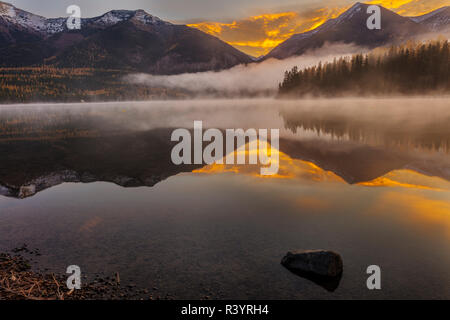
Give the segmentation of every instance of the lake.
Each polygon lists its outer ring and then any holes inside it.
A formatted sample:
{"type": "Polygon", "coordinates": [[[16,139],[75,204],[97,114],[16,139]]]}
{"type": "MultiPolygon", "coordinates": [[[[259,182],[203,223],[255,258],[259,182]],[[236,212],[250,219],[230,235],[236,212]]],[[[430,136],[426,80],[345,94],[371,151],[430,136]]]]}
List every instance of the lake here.
{"type": "Polygon", "coordinates": [[[208,100],[0,106],[0,251],[6,251],[26,243],[30,248],[39,248],[42,255],[34,258],[34,267],[62,274],[68,265],[78,265],[88,278],[119,272],[122,283],[150,289],[156,296],[180,299],[383,299],[450,299],[450,106],[448,98],[413,98],[302,100],[297,101],[264,99],[234,100],[208,100]],[[221,164],[173,165],[170,156],[174,143],[170,141],[171,132],[177,128],[192,129],[194,120],[202,120],[204,128],[280,129],[279,172],[272,176],[260,176],[259,165],[231,165],[221,164]],[[279,263],[287,251],[298,249],[327,249],[340,253],[344,262],[344,274],[333,289],[289,272],[279,263]],[[371,265],[379,265],[382,273],[382,290],[368,290],[366,268],[371,265]]]}

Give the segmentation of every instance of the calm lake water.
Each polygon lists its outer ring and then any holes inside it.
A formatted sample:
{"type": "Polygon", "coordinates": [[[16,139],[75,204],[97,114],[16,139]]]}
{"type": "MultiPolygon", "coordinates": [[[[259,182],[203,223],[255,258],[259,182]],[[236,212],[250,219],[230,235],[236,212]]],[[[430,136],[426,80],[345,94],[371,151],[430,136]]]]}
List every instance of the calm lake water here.
{"type": "Polygon", "coordinates": [[[25,244],[32,248],[39,248],[43,256],[34,258],[36,268],[46,269],[63,274],[67,266],[75,264],[90,278],[97,274],[110,275],[119,272],[123,285],[134,283],[139,288],[148,288],[156,295],[182,299],[209,297],[213,299],[382,299],[418,298],[450,299],[450,102],[444,98],[411,99],[353,99],[288,101],[266,100],[227,100],[91,104],[0,106],[0,252],[25,244]],[[279,173],[273,176],[260,176],[258,165],[193,165],[175,166],[170,161],[171,147],[170,135],[174,128],[193,128],[193,120],[202,120],[204,128],[280,128],[279,173]],[[279,264],[287,251],[296,249],[327,249],[341,253],[344,263],[344,273],[337,288],[332,291],[290,272],[279,264]],[[369,291],[366,286],[368,265],[379,265],[382,272],[382,290],[369,291]],[[24,198],[20,187],[34,185],[36,193],[24,198]]]}

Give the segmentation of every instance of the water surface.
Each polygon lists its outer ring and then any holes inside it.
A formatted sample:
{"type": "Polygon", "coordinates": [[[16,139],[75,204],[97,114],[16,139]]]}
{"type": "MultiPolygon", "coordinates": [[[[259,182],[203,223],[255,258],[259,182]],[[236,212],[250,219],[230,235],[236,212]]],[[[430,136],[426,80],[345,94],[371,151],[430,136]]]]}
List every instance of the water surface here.
{"type": "Polygon", "coordinates": [[[0,249],[6,250],[25,243],[42,251],[36,265],[61,273],[68,265],[77,264],[86,275],[120,273],[123,284],[134,283],[141,288],[149,288],[162,297],[236,299],[450,298],[450,127],[450,109],[447,99],[418,99],[353,99],[286,101],[267,100],[195,101],[95,104],[10,106],[0,108],[0,249]],[[170,134],[174,128],[192,128],[194,120],[202,120],[205,128],[279,128],[281,137],[279,154],[280,170],[276,176],[259,176],[259,166],[206,165],[176,166],[170,162],[170,134]],[[319,285],[291,273],[280,265],[280,260],[289,249],[331,249],[341,254],[344,261],[344,273],[337,289],[331,292],[319,285]],[[374,263],[382,269],[382,291],[369,291],[366,286],[366,268],[374,263]],[[21,199],[21,187],[35,185],[37,193],[21,199]]]}

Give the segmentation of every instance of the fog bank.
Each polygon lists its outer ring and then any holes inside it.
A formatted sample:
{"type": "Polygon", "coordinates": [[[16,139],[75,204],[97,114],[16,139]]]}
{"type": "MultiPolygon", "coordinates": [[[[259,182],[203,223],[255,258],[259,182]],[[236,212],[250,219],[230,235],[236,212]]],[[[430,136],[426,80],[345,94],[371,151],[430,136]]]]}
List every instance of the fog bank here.
{"type": "Polygon", "coordinates": [[[127,80],[132,83],[141,84],[145,84],[151,87],[162,87],[176,89],[182,89],[197,93],[217,92],[237,95],[241,94],[274,93],[277,91],[279,83],[283,80],[284,72],[295,66],[302,68],[313,66],[321,62],[327,62],[339,57],[367,51],[366,49],[357,46],[345,44],[334,44],[332,45],[326,45],[319,49],[310,51],[303,55],[283,60],[270,59],[259,63],[256,62],[248,65],[239,65],[227,70],[216,72],[212,71],[197,73],[189,73],[165,76],[144,74],[135,74],[127,76],[127,80]]]}

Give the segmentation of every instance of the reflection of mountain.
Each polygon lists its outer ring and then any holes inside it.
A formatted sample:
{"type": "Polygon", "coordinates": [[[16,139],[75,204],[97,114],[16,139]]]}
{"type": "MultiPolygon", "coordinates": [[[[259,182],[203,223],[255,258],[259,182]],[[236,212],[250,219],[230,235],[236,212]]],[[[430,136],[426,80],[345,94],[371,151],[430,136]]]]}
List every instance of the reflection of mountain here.
{"type": "Polygon", "coordinates": [[[355,183],[372,180],[382,176],[393,170],[407,168],[432,176],[436,176],[450,180],[450,159],[447,155],[450,151],[450,131],[448,113],[435,110],[440,117],[425,115],[412,106],[408,115],[397,116],[396,112],[400,110],[393,107],[366,108],[359,111],[347,110],[336,105],[327,109],[319,105],[312,105],[311,108],[281,111],[281,115],[284,121],[285,128],[294,133],[299,131],[308,132],[314,132],[316,136],[332,141],[328,143],[323,141],[280,142],[281,149],[287,148],[291,157],[312,161],[322,168],[336,172],[349,183],[355,183]],[[387,118],[384,112],[388,112],[392,115],[387,118]]]}
{"type": "Polygon", "coordinates": [[[230,172],[266,178],[301,180],[328,182],[346,182],[350,184],[358,184],[370,186],[413,186],[430,185],[431,176],[435,176],[450,180],[450,164],[448,160],[443,162],[440,158],[428,157],[419,157],[378,147],[373,147],[344,142],[338,143],[317,140],[301,141],[289,139],[280,139],[279,162],[279,172],[275,175],[264,177],[260,176],[259,165],[235,165],[217,164],[209,165],[194,171],[200,173],[210,174],[230,172]],[[406,175],[404,172],[416,172],[416,175],[410,174],[406,175]],[[410,170],[398,170],[407,168],[410,170]],[[390,172],[394,172],[391,177],[390,172]],[[425,184],[422,180],[426,180],[425,184]]]}
{"type": "Polygon", "coordinates": [[[373,187],[398,187],[419,189],[434,190],[450,190],[450,181],[444,180],[440,178],[436,177],[425,176],[415,171],[406,169],[396,170],[392,171],[385,175],[377,178],[371,181],[364,182],[358,183],[361,185],[373,187]]]}
{"type": "Polygon", "coordinates": [[[22,187],[32,185],[36,188],[32,193],[66,182],[84,182],[105,181],[115,183],[125,187],[152,186],[168,177],[184,171],[192,171],[197,166],[177,166],[173,165],[170,158],[171,150],[173,145],[170,141],[171,130],[162,129],[139,133],[119,134],[106,137],[98,137],[63,139],[46,139],[10,141],[0,143],[1,154],[5,155],[0,162],[0,190],[0,194],[17,197],[30,191],[22,187]]]}
{"type": "Polygon", "coordinates": [[[352,184],[361,182],[370,181],[385,175],[391,171],[401,169],[408,168],[417,172],[430,176],[437,176],[446,179],[450,181],[450,164],[449,159],[434,158],[433,156],[427,157],[420,157],[399,151],[386,148],[348,143],[337,143],[321,141],[298,141],[283,139],[280,142],[280,149],[287,153],[294,159],[300,159],[312,162],[324,170],[332,171],[341,177],[347,182],[352,184]]]}
{"type": "MultiPolygon", "coordinates": [[[[114,135],[66,138],[30,138],[8,139],[0,142],[0,151],[3,156],[0,161],[0,194],[8,196],[23,198],[64,182],[88,182],[103,181],[115,183],[124,187],[151,186],[169,177],[182,172],[195,172],[211,173],[231,171],[243,174],[259,172],[258,167],[245,165],[234,168],[194,165],[173,166],[170,158],[171,150],[174,144],[170,142],[171,129],[155,129],[149,131],[133,133],[118,133],[114,135]]],[[[299,141],[287,139],[280,139],[280,172],[274,178],[305,179],[313,181],[332,181],[354,183],[370,181],[385,175],[390,171],[407,167],[416,171],[445,178],[450,180],[449,166],[445,167],[431,160],[418,159],[373,147],[312,141],[299,141]]],[[[385,180],[373,181],[373,185],[380,185],[395,180],[389,175],[385,180]]]]}

